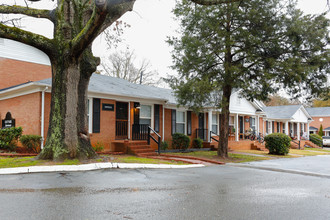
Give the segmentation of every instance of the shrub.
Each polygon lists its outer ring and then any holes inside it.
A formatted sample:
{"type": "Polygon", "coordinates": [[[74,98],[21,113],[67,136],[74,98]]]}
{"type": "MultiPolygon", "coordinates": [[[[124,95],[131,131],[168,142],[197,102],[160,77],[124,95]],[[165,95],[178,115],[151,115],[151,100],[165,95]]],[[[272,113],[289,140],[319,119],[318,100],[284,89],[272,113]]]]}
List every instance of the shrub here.
{"type": "Polygon", "coordinates": [[[42,137],[38,135],[23,135],[20,137],[20,141],[24,147],[25,147],[29,150],[35,153],[39,153],[40,151],[40,146],[42,139],[42,137]]]}
{"type": "Polygon", "coordinates": [[[318,133],[318,134],[321,138],[323,135],[323,127],[321,123],[318,133]]]}
{"type": "Polygon", "coordinates": [[[0,148],[5,149],[11,150],[15,150],[17,146],[17,142],[19,138],[22,134],[22,129],[21,127],[13,128],[15,127],[11,128],[0,129],[0,148]]]}
{"type": "Polygon", "coordinates": [[[97,142],[93,147],[96,152],[100,152],[103,151],[104,147],[104,146],[103,142],[101,142],[97,141],[97,142]]]}
{"type": "Polygon", "coordinates": [[[184,150],[188,148],[190,143],[190,138],[186,135],[180,133],[176,133],[172,135],[172,148],[175,149],[180,149],[184,150]]]}
{"type": "Polygon", "coordinates": [[[266,147],[269,151],[270,154],[281,155],[286,155],[290,152],[289,151],[291,144],[291,138],[288,136],[284,134],[280,133],[274,133],[266,136],[264,139],[266,143],[266,147]]]}
{"type": "Polygon", "coordinates": [[[193,147],[194,148],[202,148],[203,144],[203,140],[200,138],[195,138],[193,141],[193,145],[192,143],[193,147]]]}
{"type": "Polygon", "coordinates": [[[161,150],[165,151],[166,150],[167,150],[169,146],[168,142],[164,141],[162,141],[160,146],[161,150]]]}
{"type": "Polygon", "coordinates": [[[317,134],[310,134],[310,141],[315,144],[321,147],[322,147],[323,143],[322,137],[317,134]]]}

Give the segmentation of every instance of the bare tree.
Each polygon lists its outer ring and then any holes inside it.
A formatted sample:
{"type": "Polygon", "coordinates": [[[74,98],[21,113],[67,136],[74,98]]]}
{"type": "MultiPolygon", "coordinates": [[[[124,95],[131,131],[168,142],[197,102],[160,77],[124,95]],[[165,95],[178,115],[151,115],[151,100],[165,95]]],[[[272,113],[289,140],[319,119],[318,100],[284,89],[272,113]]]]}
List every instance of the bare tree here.
{"type": "Polygon", "coordinates": [[[101,62],[105,75],[121,78],[133,83],[140,84],[153,85],[157,85],[160,80],[157,76],[158,75],[156,71],[151,69],[151,65],[149,61],[145,59],[142,60],[139,65],[136,65],[136,56],[134,51],[127,50],[125,51],[118,51],[110,54],[107,60],[101,62]]]}

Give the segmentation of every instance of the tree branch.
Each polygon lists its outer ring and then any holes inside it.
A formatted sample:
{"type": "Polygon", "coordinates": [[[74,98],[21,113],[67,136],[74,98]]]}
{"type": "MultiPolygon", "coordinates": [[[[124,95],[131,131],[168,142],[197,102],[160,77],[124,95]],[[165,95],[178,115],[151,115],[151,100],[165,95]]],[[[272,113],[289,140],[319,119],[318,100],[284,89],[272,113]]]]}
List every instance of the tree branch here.
{"type": "Polygon", "coordinates": [[[80,33],[72,40],[72,46],[73,56],[79,56],[83,51],[102,31],[108,27],[115,21],[128,11],[132,11],[135,0],[95,0],[95,7],[92,16],[80,33]]]}
{"type": "Polygon", "coordinates": [[[47,55],[51,57],[52,55],[52,51],[53,45],[52,40],[41,35],[40,35],[14,27],[11,27],[0,23],[0,37],[9,39],[21,42],[30,45],[39,49],[46,53],[47,55]]]}
{"type": "Polygon", "coordinates": [[[39,9],[35,9],[21,6],[13,5],[15,6],[10,6],[0,5],[0,13],[3,14],[19,14],[26,15],[31,17],[40,18],[44,18],[48,19],[53,22],[54,22],[54,17],[53,19],[52,12],[54,11],[39,9]]]}
{"type": "Polygon", "coordinates": [[[190,0],[193,2],[200,5],[217,5],[227,3],[229,3],[241,1],[243,0],[190,0]]]}

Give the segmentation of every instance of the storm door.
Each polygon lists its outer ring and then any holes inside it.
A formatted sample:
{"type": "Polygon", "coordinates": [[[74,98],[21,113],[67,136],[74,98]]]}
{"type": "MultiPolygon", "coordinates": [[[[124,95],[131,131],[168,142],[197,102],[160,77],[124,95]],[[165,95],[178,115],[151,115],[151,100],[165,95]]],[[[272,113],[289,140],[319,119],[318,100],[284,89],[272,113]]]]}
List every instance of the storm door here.
{"type": "Polygon", "coordinates": [[[116,102],[116,139],[128,139],[128,103],[124,102],[116,102]]]}

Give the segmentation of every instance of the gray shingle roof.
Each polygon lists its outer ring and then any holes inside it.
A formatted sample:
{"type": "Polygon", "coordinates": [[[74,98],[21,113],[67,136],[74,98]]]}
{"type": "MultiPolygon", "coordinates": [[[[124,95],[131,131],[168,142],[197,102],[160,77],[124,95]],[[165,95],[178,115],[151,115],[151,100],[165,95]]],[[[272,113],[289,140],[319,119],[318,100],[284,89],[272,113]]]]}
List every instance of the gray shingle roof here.
{"type": "MultiPolygon", "coordinates": [[[[172,94],[172,90],[166,89],[150,86],[131,83],[126,80],[118,78],[97,74],[93,74],[90,80],[89,86],[88,88],[89,92],[101,93],[105,94],[137,98],[151,99],[158,100],[168,101],[168,103],[176,104],[176,100],[174,95],[172,94]]],[[[51,85],[51,78],[43,80],[37,82],[39,83],[51,85]]]]}
{"type": "Polygon", "coordinates": [[[316,127],[310,126],[309,129],[311,131],[317,131],[318,129],[316,127]]]}
{"type": "Polygon", "coordinates": [[[263,109],[267,116],[267,118],[274,119],[291,119],[292,117],[298,110],[301,106],[302,105],[287,105],[283,106],[274,106],[264,107],[263,109]]]}
{"type": "Polygon", "coordinates": [[[330,107],[316,107],[312,108],[306,108],[306,109],[311,116],[330,116],[330,107]]]}
{"type": "Polygon", "coordinates": [[[326,127],[328,128],[323,129],[323,131],[330,131],[330,127],[326,127]]]}

